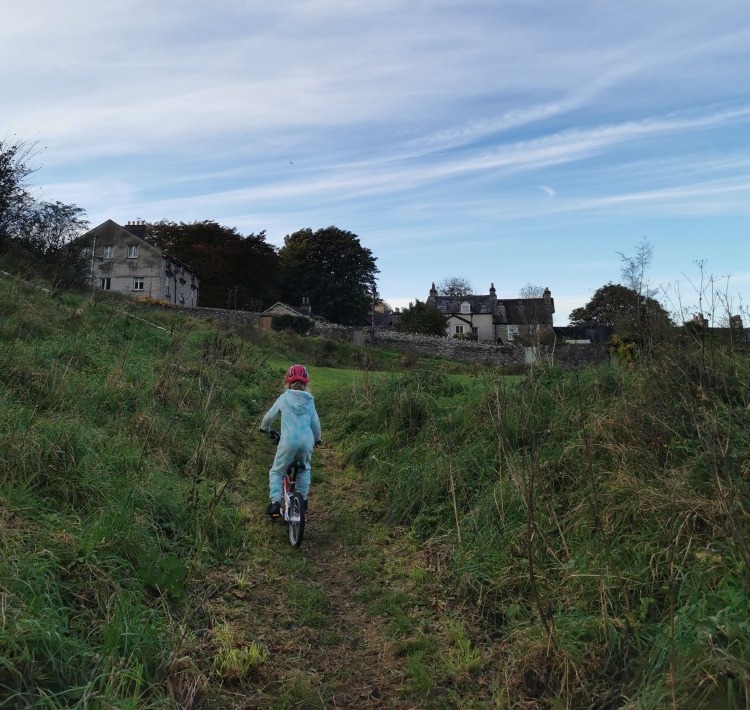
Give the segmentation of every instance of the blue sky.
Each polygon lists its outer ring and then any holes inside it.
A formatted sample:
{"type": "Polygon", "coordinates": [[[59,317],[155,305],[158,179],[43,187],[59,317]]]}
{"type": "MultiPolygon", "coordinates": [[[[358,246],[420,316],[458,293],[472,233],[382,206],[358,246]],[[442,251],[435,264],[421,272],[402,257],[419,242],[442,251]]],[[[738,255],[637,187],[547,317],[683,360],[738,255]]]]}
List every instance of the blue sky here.
{"type": "Polygon", "coordinates": [[[92,226],[110,218],[122,224],[132,219],[188,221],[211,219],[247,234],[263,231],[276,246],[293,230],[334,226],[354,232],[378,259],[380,293],[395,307],[426,298],[431,282],[462,275],[482,294],[494,283],[500,297],[515,298],[526,284],[550,287],[556,303],[556,323],[566,325],[571,308],[584,305],[599,286],[620,279],[620,251],[631,256],[644,238],[654,247],[650,279],[670,309],[695,310],[701,263],[721,297],[704,296],[704,310],[741,312],[750,300],[750,4],[744,0],[575,0],[422,0],[398,1],[288,0],[282,3],[254,0],[67,0],[26,0],[5,8],[0,26],[0,135],[39,142],[35,183],[43,199],[75,203],[86,210],[92,226]]]}

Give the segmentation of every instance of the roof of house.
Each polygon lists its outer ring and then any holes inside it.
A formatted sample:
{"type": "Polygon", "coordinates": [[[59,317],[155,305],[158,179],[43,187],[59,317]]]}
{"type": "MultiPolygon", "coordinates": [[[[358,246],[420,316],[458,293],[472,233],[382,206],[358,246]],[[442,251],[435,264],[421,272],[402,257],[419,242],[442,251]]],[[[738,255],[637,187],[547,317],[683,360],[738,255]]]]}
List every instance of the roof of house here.
{"type": "Polygon", "coordinates": [[[554,311],[554,300],[542,298],[496,299],[491,295],[439,296],[432,297],[435,307],[442,312],[455,316],[468,315],[462,313],[461,304],[469,303],[471,315],[484,314],[492,315],[493,324],[519,324],[550,320],[554,311]]]}
{"type": "Polygon", "coordinates": [[[290,313],[288,314],[303,317],[309,317],[296,308],[288,304],[281,302],[276,302],[261,313],[261,315],[277,315],[279,310],[285,310],[290,313]]]}
{"type": "Polygon", "coordinates": [[[446,313],[461,313],[461,305],[468,302],[470,305],[470,311],[472,314],[481,313],[492,313],[492,300],[491,295],[443,296],[439,295],[434,298],[435,307],[446,313]]]}
{"type": "Polygon", "coordinates": [[[166,258],[199,276],[199,272],[193,267],[170,255],[148,241],[145,237],[144,230],[140,228],[146,226],[139,224],[123,226],[109,219],[99,225],[89,230],[78,238],[81,243],[85,243],[106,236],[113,236],[120,232],[120,236],[126,236],[129,238],[135,238],[139,243],[144,245],[150,249],[155,250],[166,258]]]}

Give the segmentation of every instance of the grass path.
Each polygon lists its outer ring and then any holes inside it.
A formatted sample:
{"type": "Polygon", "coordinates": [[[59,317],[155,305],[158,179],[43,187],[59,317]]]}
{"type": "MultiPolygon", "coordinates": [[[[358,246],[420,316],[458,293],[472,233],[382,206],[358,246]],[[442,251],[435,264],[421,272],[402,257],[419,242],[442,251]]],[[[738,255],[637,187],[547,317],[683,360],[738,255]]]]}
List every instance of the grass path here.
{"type": "Polygon", "coordinates": [[[309,519],[301,549],[290,549],[282,527],[265,520],[265,469],[251,470],[248,482],[254,487],[247,502],[248,544],[245,557],[237,565],[216,571],[210,582],[219,592],[204,605],[209,627],[201,643],[207,657],[213,657],[214,673],[224,678],[218,693],[200,707],[245,708],[388,708],[456,707],[487,707],[489,688],[482,674],[491,658],[468,639],[468,621],[461,621],[459,611],[449,612],[450,600],[444,599],[425,559],[403,529],[393,527],[378,519],[376,509],[364,496],[356,472],[342,468],[333,451],[320,450],[310,500],[309,519]]]}

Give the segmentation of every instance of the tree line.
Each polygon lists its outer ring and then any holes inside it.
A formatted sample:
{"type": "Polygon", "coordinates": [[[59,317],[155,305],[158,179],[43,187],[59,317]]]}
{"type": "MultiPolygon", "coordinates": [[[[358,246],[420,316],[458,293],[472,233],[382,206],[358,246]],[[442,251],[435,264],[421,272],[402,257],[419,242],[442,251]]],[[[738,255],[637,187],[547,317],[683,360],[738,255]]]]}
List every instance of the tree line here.
{"type": "Polygon", "coordinates": [[[205,306],[246,310],[260,310],[280,300],[294,307],[301,305],[303,298],[309,299],[313,313],[333,322],[348,325],[361,325],[368,323],[372,296],[377,271],[376,260],[370,249],[363,246],[357,234],[332,226],[316,230],[306,228],[287,235],[281,248],[277,249],[266,241],[266,233],[243,235],[236,230],[208,220],[190,223],[164,221],[146,225],[146,239],[167,253],[197,269],[201,278],[201,304],[205,306]]]}
{"type": "MultiPolygon", "coordinates": [[[[313,314],[343,325],[360,325],[369,323],[377,269],[373,252],[361,244],[358,235],[334,226],[314,230],[306,228],[287,235],[280,249],[267,242],[265,231],[244,235],[235,228],[222,225],[215,221],[175,222],[166,219],[146,224],[146,241],[197,270],[201,279],[201,306],[249,310],[261,310],[280,300],[294,307],[309,299],[313,314]]],[[[36,169],[33,162],[39,151],[35,143],[0,139],[0,252],[11,252],[17,263],[21,262],[49,277],[60,287],[85,286],[88,274],[85,261],[71,243],[89,228],[85,210],[73,204],[35,200],[28,181],[36,169]]]]}
{"type": "MultiPolygon", "coordinates": [[[[354,233],[332,226],[314,231],[307,227],[286,236],[280,249],[267,242],[265,231],[243,235],[234,227],[223,226],[212,220],[179,223],[166,219],[146,224],[146,238],[153,245],[197,270],[201,279],[201,306],[259,311],[279,300],[298,307],[304,298],[309,299],[313,313],[338,324],[353,325],[369,324],[371,308],[376,295],[376,258],[354,233]]],[[[59,285],[69,287],[86,282],[87,268],[79,251],[68,246],[88,228],[85,210],[76,205],[35,199],[28,182],[37,169],[33,163],[39,151],[35,143],[0,138],[0,251],[14,251],[17,259],[25,260],[59,285]]],[[[570,312],[571,325],[609,325],[628,337],[636,338],[646,325],[664,327],[672,324],[668,314],[657,300],[645,277],[652,258],[652,246],[644,239],[632,258],[621,254],[623,284],[608,283],[597,290],[588,304],[570,312]]],[[[440,335],[445,333],[446,315],[418,300],[401,313],[401,330],[440,335]]],[[[439,284],[439,292],[446,295],[471,294],[471,284],[464,277],[449,277],[439,284]]],[[[538,295],[522,292],[523,297],[538,295]]]]}

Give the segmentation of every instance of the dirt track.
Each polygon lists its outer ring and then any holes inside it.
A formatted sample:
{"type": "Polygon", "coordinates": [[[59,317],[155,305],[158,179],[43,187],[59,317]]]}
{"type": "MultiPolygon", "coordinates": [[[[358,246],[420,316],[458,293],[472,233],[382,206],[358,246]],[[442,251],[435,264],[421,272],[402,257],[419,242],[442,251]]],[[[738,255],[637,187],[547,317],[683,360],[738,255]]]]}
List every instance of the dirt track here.
{"type": "Polygon", "coordinates": [[[201,707],[262,708],[412,708],[425,707],[409,684],[408,674],[397,636],[389,628],[388,614],[378,613],[378,604],[399,604],[399,599],[410,607],[404,612],[428,623],[434,612],[420,601],[426,589],[412,579],[409,571],[423,564],[404,532],[370,520],[371,515],[355,481],[339,469],[333,454],[322,452],[321,464],[329,473],[311,488],[310,506],[303,544],[297,551],[290,548],[281,525],[268,522],[257,509],[247,513],[267,548],[249,550],[240,567],[223,568],[213,579],[214,586],[223,591],[208,602],[205,609],[214,629],[228,623],[236,643],[260,642],[268,651],[267,660],[245,678],[226,679],[218,697],[196,703],[201,707]]]}

